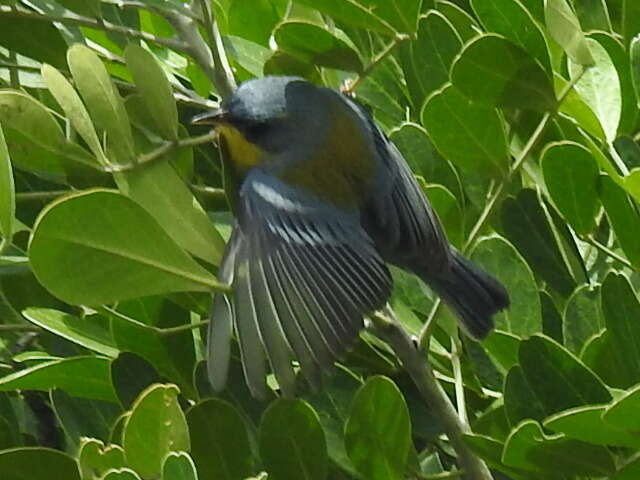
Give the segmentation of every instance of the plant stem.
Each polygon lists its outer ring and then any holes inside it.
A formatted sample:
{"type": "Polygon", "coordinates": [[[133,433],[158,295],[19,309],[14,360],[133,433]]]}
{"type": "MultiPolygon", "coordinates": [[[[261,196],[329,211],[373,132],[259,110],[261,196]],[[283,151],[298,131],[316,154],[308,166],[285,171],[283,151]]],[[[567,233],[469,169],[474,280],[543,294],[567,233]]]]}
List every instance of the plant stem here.
{"type": "Polygon", "coordinates": [[[26,18],[36,20],[88,27],[93,29],[122,34],[130,38],[141,39],[147,41],[179,51],[187,51],[187,45],[181,41],[175,39],[158,37],[149,33],[134,29],[114,24],[103,19],[99,20],[78,15],[66,15],[42,14],[18,7],[0,6],[0,16],[16,18],[26,18]]]}
{"type": "Polygon", "coordinates": [[[208,325],[209,320],[205,320],[196,322],[183,325],[175,327],[167,328],[157,328],[158,334],[161,336],[170,336],[181,333],[187,331],[195,329],[208,325]]]}
{"type": "Polygon", "coordinates": [[[614,252],[614,251],[599,242],[594,238],[590,236],[588,236],[581,238],[583,241],[593,246],[614,260],[620,263],[624,266],[633,270],[636,270],[632,264],[628,260],[614,252]]]}
{"type": "Polygon", "coordinates": [[[150,152],[139,156],[135,162],[123,165],[113,165],[105,170],[109,172],[123,172],[132,170],[146,164],[160,159],[170,152],[177,148],[183,148],[195,146],[212,142],[217,137],[217,133],[214,130],[208,133],[197,137],[192,137],[175,141],[170,141],[164,142],[161,146],[150,152]]]}
{"type": "MultiPolygon", "coordinates": [[[[9,68],[10,84],[11,88],[16,89],[16,90],[20,88],[20,81],[19,70],[14,66],[9,68]]],[[[17,53],[10,49],[9,54],[9,58],[12,64],[17,64],[17,53]]]]}
{"type": "Polygon", "coordinates": [[[457,455],[460,466],[466,473],[470,480],[493,480],[490,472],[486,465],[480,458],[473,454],[465,442],[463,437],[465,433],[469,433],[468,426],[462,423],[448,397],[436,379],[428,361],[416,348],[410,338],[398,322],[390,308],[386,308],[385,315],[377,311],[371,318],[374,325],[375,333],[392,348],[413,380],[421,395],[443,424],[448,438],[457,455]]]}
{"type": "Polygon", "coordinates": [[[43,330],[41,328],[33,325],[23,324],[3,324],[5,325],[0,324],[0,332],[4,333],[5,332],[39,332],[43,330]]]}
{"type": "Polygon", "coordinates": [[[54,199],[66,194],[72,193],[73,190],[58,190],[56,191],[50,191],[28,192],[24,192],[16,193],[15,197],[17,203],[22,202],[49,200],[54,199]]]}
{"type": "Polygon", "coordinates": [[[364,79],[390,54],[403,42],[411,38],[408,34],[396,34],[393,40],[379,53],[374,58],[353,81],[351,81],[343,91],[345,94],[349,94],[353,93],[364,79]]]}
{"type": "Polygon", "coordinates": [[[210,198],[222,200],[226,200],[226,193],[224,189],[220,188],[216,188],[200,185],[191,184],[191,190],[196,193],[206,196],[210,198]]]}
{"type": "Polygon", "coordinates": [[[461,368],[461,346],[459,338],[453,337],[451,339],[451,346],[452,350],[451,361],[454,379],[455,379],[455,389],[457,409],[461,424],[468,428],[469,422],[466,407],[464,387],[461,368]]]}
{"type": "Polygon", "coordinates": [[[218,26],[211,7],[211,3],[205,0],[200,0],[200,4],[204,18],[204,24],[206,28],[209,39],[208,43],[212,54],[215,67],[214,77],[214,83],[220,95],[224,98],[230,95],[236,88],[235,79],[225,52],[218,26]]]}

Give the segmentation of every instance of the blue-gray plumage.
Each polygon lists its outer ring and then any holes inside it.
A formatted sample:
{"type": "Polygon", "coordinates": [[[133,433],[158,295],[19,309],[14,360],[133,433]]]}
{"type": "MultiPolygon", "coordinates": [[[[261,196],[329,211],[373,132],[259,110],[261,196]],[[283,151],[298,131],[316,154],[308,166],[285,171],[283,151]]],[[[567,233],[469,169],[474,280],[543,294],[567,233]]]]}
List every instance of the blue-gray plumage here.
{"type": "Polygon", "coordinates": [[[393,287],[387,262],[420,276],[458,314],[464,331],[476,338],[484,338],[493,326],[492,315],[509,305],[508,293],[500,283],[456,252],[449,244],[438,220],[402,156],[359,104],[334,90],[314,86],[301,79],[289,77],[268,77],[244,82],[219,110],[196,119],[201,123],[212,122],[220,128],[224,165],[237,188],[231,195],[236,221],[219,274],[221,280],[232,284],[233,296],[216,295],[209,334],[209,377],[216,391],[224,388],[229,362],[231,336],[237,334],[246,381],[255,397],[265,394],[268,364],[285,396],[294,394],[295,376],[292,360],[297,360],[307,381],[314,387],[320,386],[322,372],[330,370],[352,345],[363,325],[363,317],[384,306],[393,287]]]}

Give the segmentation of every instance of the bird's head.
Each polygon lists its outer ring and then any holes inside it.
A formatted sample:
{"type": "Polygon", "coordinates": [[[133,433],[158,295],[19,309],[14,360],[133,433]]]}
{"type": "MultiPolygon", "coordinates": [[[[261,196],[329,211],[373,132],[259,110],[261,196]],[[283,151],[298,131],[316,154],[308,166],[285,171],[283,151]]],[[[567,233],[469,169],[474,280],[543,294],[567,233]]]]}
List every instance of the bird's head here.
{"type": "Polygon", "coordinates": [[[272,156],[304,143],[307,138],[312,138],[318,134],[323,115],[323,106],[319,96],[322,90],[300,78],[279,76],[268,76],[247,81],[240,85],[234,93],[223,101],[220,108],[197,116],[193,119],[193,123],[201,125],[213,125],[218,129],[234,164],[241,166],[250,167],[268,160],[272,156]]]}

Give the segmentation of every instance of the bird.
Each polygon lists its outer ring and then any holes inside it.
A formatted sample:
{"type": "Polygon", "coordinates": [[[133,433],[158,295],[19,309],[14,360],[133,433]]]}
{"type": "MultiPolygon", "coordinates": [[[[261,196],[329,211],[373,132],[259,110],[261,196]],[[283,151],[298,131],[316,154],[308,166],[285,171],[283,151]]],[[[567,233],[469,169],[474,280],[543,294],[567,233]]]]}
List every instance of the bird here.
{"type": "Polygon", "coordinates": [[[218,271],[219,280],[231,286],[231,294],[215,293],[207,339],[208,378],[215,392],[224,390],[228,376],[233,336],[238,340],[243,373],[252,397],[264,398],[267,391],[266,375],[273,373],[283,396],[295,396],[298,369],[312,389],[321,389],[323,380],[354,344],[364,326],[364,318],[385,306],[394,286],[388,264],[420,277],[456,314],[463,331],[474,339],[485,338],[494,326],[493,315],[509,306],[509,294],[501,283],[450,245],[439,219],[399,150],[377,125],[367,109],[351,97],[333,89],[313,84],[301,78],[286,76],[268,76],[246,80],[215,109],[193,117],[192,123],[216,127],[234,225],[218,271]]]}

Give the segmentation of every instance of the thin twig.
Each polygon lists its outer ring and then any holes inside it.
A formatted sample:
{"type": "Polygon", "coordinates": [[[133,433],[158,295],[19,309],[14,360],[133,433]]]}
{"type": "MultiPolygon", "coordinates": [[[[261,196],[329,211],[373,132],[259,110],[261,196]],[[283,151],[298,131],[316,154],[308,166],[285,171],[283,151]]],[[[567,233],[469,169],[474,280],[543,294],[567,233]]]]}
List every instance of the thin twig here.
{"type": "MultiPolygon", "coordinates": [[[[9,67],[10,84],[11,88],[16,89],[20,89],[20,79],[19,70],[14,67],[9,67]]],[[[12,63],[17,64],[17,55],[15,51],[11,50],[9,52],[9,58],[12,63]]]]}
{"type": "Polygon", "coordinates": [[[226,191],[221,188],[217,188],[206,186],[201,185],[191,184],[191,189],[194,193],[200,194],[213,199],[226,200],[226,191]]]}
{"type": "Polygon", "coordinates": [[[594,238],[590,236],[586,236],[581,238],[581,240],[593,246],[614,260],[620,263],[624,266],[633,270],[635,270],[635,268],[628,260],[614,252],[614,251],[599,242],[594,238]]]}
{"type": "Polygon", "coordinates": [[[397,34],[394,38],[363,70],[356,78],[351,81],[343,91],[343,93],[348,94],[353,93],[364,79],[403,42],[412,38],[406,34],[397,34]]]}
{"type": "Polygon", "coordinates": [[[0,6],[0,16],[15,18],[25,18],[50,22],[56,22],[64,24],[82,26],[104,31],[122,34],[130,38],[141,39],[179,51],[187,51],[187,45],[182,41],[170,38],[159,37],[139,30],[114,24],[103,19],[99,20],[78,15],[55,15],[50,13],[44,14],[37,13],[33,11],[18,7],[0,6]]]}
{"type": "Polygon", "coordinates": [[[465,396],[461,365],[461,347],[459,338],[455,336],[451,338],[451,344],[452,350],[451,361],[454,379],[455,379],[455,389],[457,409],[461,424],[468,428],[469,423],[467,414],[465,396]]]}
{"type": "Polygon", "coordinates": [[[171,336],[208,325],[209,320],[202,320],[202,321],[186,324],[174,327],[166,328],[156,328],[157,332],[160,336],[171,336]]]}
{"type": "Polygon", "coordinates": [[[26,192],[22,192],[16,193],[15,197],[17,203],[34,201],[51,200],[59,197],[73,192],[73,190],[57,190],[53,191],[48,191],[26,192]]]}
{"type": "Polygon", "coordinates": [[[151,152],[138,156],[135,162],[129,164],[119,165],[113,165],[105,170],[109,172],[123,172],[132,170],[138,168],[143,165],[156,161],[162,158],[174,149],[190,147],[210,143],[217,137],[217,133],[214,130],[208,133],[197,137],[192,137],[175,141],[169,141],[165,142],[160,146],[151,152]]]}
{"type": "Polygon", "coordinates": [[[218,26],[211,7],[211,3],[205,0],[200,0],[200,4],[204,20],[204,25],[206,29],[209,40],[208,44],[212,54],[215,67],[215,83],[218,93],[224,98],[230,95],[236,88],[235,79],[225,52],[218,26]]]}
{"type": "Polygon", "coordinates": [[[371,318],[374,325],[375,333],[392,348],[413,380],[420,393],[442,423],[450,443],[457,455],[460,466],[467,474],[470,480],[493,480],[490,472],[485,463],[471,451],[465,442],[463,437],[465,433],[469,433],[469,428],[461,422],[456,411],[448,397],[436,379],[429,363],[414,345],[411,339],[400,325],[391,310],[387,307],[385,315],[377,311],[371,318]]]}
{"type": "Polygon", "coordinates": [[[0,332],[39,332],[43,330],[41,328],[34,325],[22,324],[3,324],[5,325],[0,324],[0,332]]]}

